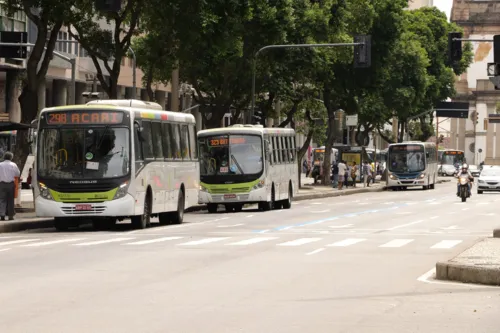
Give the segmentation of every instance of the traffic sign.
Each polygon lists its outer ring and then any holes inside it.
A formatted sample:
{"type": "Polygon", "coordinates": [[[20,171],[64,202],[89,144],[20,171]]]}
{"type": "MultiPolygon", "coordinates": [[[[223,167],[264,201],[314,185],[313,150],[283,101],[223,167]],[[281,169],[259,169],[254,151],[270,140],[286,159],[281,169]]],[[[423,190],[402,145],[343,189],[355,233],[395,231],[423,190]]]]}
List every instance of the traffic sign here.
{"type": "Polygon", "coordinates": [[[465,102],[440,102],[435,106],[436,115],[437,117],[460,118],[468,118],[469,107],[469,103],[465,102]]]}
{"type": "Polygon", "coordinates": [[[493,124],[500,123],[500,114],[489,114],[488,117],[488,122],[491,123],[495,123],[493,124]]]}
{"type": "Polygon", "coordinates": [[[4,31],[0,31],[0,58],[16,58],[23,59],[27,58],[27,54],[28,54],[26,45],[22,46],[14,46],[8,45],[10,46],[1,45],[1,43],[14,43],[27,44],[27,32],[4,31]]]}

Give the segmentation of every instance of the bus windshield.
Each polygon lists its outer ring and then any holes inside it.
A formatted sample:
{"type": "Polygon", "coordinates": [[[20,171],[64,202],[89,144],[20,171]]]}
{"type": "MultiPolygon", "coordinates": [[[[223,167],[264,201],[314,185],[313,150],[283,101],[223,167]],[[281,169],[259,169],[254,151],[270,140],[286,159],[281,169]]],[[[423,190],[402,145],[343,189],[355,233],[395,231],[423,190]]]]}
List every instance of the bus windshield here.
{"type": "Polygon", "coordinates": [[[442,155],[441,160],[441,164],[446,165],[454,165],[458,163],[461,164],[464,162],[464,156],[463,152],[459,151],[444,151],[442,155]]]}
{"type": "Polygon", "coordinates": [[[198,139],[199,143],[200,161],[200,176],[227,175],[240,175],[257,174],[263,171],[263,159],[262,140],[260,136],[254,135],[231,135],[204,136],[198,139]]]}
{"type": "Polygon", "coordinates": [[[389,151],[390,163],[388,163],[388,167],[389,171],[396,172],[420,172],[425,170],[425,151],[423,145],[397,145],[389,147],[389,151]]]}
{"type": "Polygon", "coordinates": [[[130,174],[130,132],[128,128],[108,125],[103,127],[83,128],[42,128],[38,136],[38,175],[43,178],[68,179],[92,179],[121,177],[130,174]]]}

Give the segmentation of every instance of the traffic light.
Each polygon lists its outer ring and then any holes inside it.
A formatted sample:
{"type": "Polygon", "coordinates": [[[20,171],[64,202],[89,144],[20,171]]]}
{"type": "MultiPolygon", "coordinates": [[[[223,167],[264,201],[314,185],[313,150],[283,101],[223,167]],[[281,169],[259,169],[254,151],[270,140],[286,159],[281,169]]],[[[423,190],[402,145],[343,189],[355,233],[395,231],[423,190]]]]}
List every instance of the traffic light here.
{"type": "Polygon", "coordinates": [[[439,143],[443,143],[444,139],[444,135],[441,134],[439,137],[439,143]]]}
{"type": "Polygon", "coordinates": [[[354,43],[363,43],[363,45],[358,45],[354,46],[354,68],[366,68],[371,66],[371,35],[358,35],[354,37],[354,43]]]}
{"type": "Polygon", "coordinates": [[[460,61],[462,57],[462,41],[453,39],[461,39],[463,35],[461,32],[452,32],[448,34],[448,57],[449,65],[451,66],[460,61]]]}
{"type": "Polygon", "coordinates": [[[252,117],[252,121],[254,125],[263,125],[263,121],[264,119],[262,111],[257,111],[259,110],[255,111],[252,117]]]}
{"type": "Polygon", "coordinates": [[[494,55],[494,63],[498,65],[500,65],[500,35],[494,35],[493,41],[494,55]]]}
{"type": "Polygon", "coordinates": [[[105,12],[118,12],[121,10],[122,4],[122,0],[95,0],[95,6],[98,11],[105,12]]]}

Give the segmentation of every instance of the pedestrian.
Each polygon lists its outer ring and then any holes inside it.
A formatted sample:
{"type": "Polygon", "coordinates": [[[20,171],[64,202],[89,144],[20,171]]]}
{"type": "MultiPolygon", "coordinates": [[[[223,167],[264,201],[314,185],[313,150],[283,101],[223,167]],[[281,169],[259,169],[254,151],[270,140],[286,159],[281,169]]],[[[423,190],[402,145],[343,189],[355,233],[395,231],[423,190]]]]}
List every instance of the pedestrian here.
{"type": "Polygon", "coordinates": [[[363,165],[362,171],[363,173],[363,182],[365,187],[369,187],[370,184],[371,168],[368,162],[364,160],[363,165]]]}
{"type": "Polygon", "coordinates": [[[333,188],[335,188],[338,186],[339,178],[339,170],[337,162],[334,162],[332,166],[332,172],[333,188]]]}
{"type": "Polygon", "coordinates": [[[358,168],[355,161],[354,160],[352,165],[351,172],[351,177],[353,181],[353,187],[356,187],[357,175],[358,168]]]}
{"type": "Polygon", "coordinates": [[[338,165],[338,189],[340,190],[342,189],[345,177],[345,172],[346,174],[347,167],[343,160],[341,160],[338,165]]]}
{"type": "Polygon", "coordinates": [[[3,159],[4,159],[0,164],[0,219],[5,221],[5,216],[8,216],[9,220],[13,220],[15,213],[14,205],[15,187],[15,178],[20,176],[20,171],[17,165],[13,161],[12,163],[13,155],[11,152],[5,152],[3,159]]]}

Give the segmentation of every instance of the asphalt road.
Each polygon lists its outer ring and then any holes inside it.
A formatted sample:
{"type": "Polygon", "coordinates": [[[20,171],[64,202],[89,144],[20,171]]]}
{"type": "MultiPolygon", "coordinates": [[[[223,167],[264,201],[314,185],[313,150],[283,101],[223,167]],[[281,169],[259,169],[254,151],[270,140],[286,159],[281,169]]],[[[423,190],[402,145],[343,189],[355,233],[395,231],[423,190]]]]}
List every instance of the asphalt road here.
{"type": "Polygon", "coordinates": [[[124,224],[109,232],[96,232],[88,228],[62,233],[49,229],[0,235],[0,326],[2,332],[73,332],[182,332],[257,332],[329,332],[498,332],[500,325],[500,289],[434,281],[431,274],[437,260],[448,260],[473,244],[478,238],[490,236],[493,228],[499,226],[500,194],[475,195],[465,204],[454,196],[454,183],[439,184],[436,190],[370,193],[294,203],[292,209],[267,212],[248,210],[238,213],[208,214],[204,212],[187,214],[185,224],[134,231],[124,224]]]}

